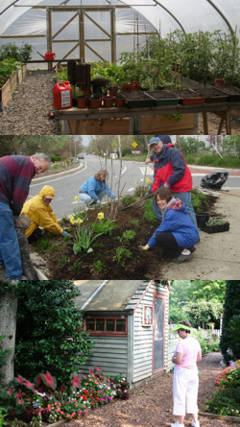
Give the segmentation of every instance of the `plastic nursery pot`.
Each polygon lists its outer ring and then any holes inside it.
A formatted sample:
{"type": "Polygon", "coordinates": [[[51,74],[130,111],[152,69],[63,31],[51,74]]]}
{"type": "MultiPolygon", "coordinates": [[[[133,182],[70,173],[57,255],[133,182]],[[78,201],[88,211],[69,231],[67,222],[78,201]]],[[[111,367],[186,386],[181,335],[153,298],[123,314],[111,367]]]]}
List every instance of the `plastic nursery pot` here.
{"type": "Polygon", "coordinates": [[[131,91],[138,91],[142,88],[141,87],[139,82],[132,82],[130,83],[131,87],[131,91]]]}
{"type": "Polygon", "coordinates": [[[199,228],[200,228],[204,227],[207,222],[208,221],[210,217],[209,213],[199,213],[201,214],[196,214],[197,223],[199,228]]]}
{"type": "Polygon", "coordinates": [[[122,87],[122,91],[125,92],[130,92],[131,90],[131,84],[129,83],[124,83],[120,86],[122,87]]]}
{"type": "Polygon", "coordinates": [[[99,98],[91,98],[90,101],[90,108],[100,108],[101,106],[102,100],[99,98]]]}
{"type": "Polygon", "coordinates": [[[115,106],[118,107],[123,107],[125,103],[125,99],[122,97],[119,96],[115,98],[115,106]]]}
{"type": "Polygon", "coordinates": [[[104,96],[103,99],[103,103],[104,107],[108,108],[113,106],[114,101],[114,97],[112,96],[104,96]]]}
{"type": "Polygon", "coordinates": [[[213,224],[211,225],[207,223],[202,227],[202,230],[208,233],[215,233],[229,231],[230,227],[229,221],[228,223],[227,221],[221,224],[213,224]]]}
{"type": "Polygon", "coordinates": [[[118,91],[118,87],[116,86],[112,86],[108,88],[109,92],[110,95],[115,96],[116,96],[118,91]]]}
{"type": "Polygon", "coordinates": [[[78,97],[77,98],[77,106],[80,108],[84,108],[88,106],[89,101],[88,97],[84,96],[80,96],[78,97]]]}
{"type": "Polygon", "coordinates": [[[218,78],[216,79],[215,80],[215,87],[224,87],[225,85],[225,80],[222,78],[218,78]]]}

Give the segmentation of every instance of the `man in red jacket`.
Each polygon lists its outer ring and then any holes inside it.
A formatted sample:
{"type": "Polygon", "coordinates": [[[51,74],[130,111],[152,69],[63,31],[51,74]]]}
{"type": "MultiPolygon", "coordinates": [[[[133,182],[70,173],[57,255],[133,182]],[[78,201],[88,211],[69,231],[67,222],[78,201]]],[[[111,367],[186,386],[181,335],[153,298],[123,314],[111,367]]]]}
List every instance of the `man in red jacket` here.
{"type": "Polygon", "coordinates": [[[3,263],[5,268],[7,279],[22,279],[22,266],[18,240],[14,223],[14,217],[19,216],[23,205],[28,195],[31,181],[34,175],[45,171],[49,166],[49,161],[47,156],[42,153],[37,153],[31,157],[19,155],[4,156],[0,158],[0,259],[3,263]]]}
{"type": "MultiPolygon", "coordinates": [[[[153,151],[154,173],[154,180],[151,191],[153,193],[162,186],[166,187],[184,202],[187,211],[197,229],[196,216],[191,201],[192,179],[190,170],[186,164],[180,151],[169,144],[164,144],[160,137],[152,137],[149,142],[150,147],[153,151]]],[[[162,220],[162,212],[156,204],[153,204],[154,213],[157,219],[162,220]]],[[[146,159],[146,163],[149,163],[150,159],[146,159]]]]}

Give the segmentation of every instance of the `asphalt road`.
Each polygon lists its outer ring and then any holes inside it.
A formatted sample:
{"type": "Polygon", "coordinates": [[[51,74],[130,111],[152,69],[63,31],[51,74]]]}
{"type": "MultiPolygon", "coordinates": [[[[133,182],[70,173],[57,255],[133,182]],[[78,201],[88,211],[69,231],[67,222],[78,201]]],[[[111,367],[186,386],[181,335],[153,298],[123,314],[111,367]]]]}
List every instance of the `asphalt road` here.
{"type": "MultiPolygon", "coordinates": [[[[109,173],[108,185],[111,187],[113,192],[117,193],[117,188],[120,164],[119,160],[113,160],[101,159],[92,155],[87,155],[83,161],[83,168],[72,172],[71,174],[58,176],[47,176],[45,180],[38,183],[32,181],[29,197],[31,197],[39,193],[44,184],[48,184],[53,186],[55,190],[55,197],[51,205],[58,218],[59,218],[72,214],[73,211],[79,209],[84,206],[80,202],[76,202],[74,198],[77,194],[82,183],[97,172],[101,168],[107,169],[109,173]],[[112,177],[112,184],[111,181],[111,175],[112,177]]],[[[146,166],[142,163],[129,161],[123,161],[121,174],[120,189],[122,195],[133,193],[136,186],[142,184],[146,172],[146,176],[152,179],[152,170],[149,166],[146,171],[146,166]]],[[[228,189],[233,188],[240,188],[240,176],[235,177],[229,177],[224,188],[228,189]]],[[[200,173],[193,173],[193,181],[194,187],[200,186],[201,177],[205,176],[200,173]]]]}

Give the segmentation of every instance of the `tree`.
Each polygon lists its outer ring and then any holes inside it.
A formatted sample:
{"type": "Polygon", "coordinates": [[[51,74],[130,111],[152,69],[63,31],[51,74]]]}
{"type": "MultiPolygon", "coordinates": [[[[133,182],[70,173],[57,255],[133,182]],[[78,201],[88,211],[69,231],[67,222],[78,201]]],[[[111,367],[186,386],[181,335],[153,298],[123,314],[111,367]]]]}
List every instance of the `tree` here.
{"type": "Polygon", "coordinates": [[[200,304],[208,303],[208,320],[204,314],[204,322],[214,321],[218,321],[223,308],[222,307],[224,300],[226,286],[226,282],[222,281],[194,280],[190,281],[184,280],[178,280],[171,283],[172,290],[170,294],[170,319],[172,322],[176,322],[180,319],[191,315],[190,305],[194,303],[194,307],[199,305],[198,312],[201,311],[200,304]]]}
{"type": "Polygon", "coordinates": [[[220,342],[220,347],[224,357],[225,362],[229,363],[230,359],[235,360],[240,358],[240,281],[234,280],[232,281],[227,281],[226,293],[224,307],[223,326],[223,330],[220,342]]]}
{"type": "Polygon", "coordinates": [[[1,280],[0,283],[0,350],[0,377],[4,382],[9,383],[14,377],[14,358],[15,346],[16,324],[17,303],[17,299],[14,285],[9,285],[9,283],[1,280]]]}

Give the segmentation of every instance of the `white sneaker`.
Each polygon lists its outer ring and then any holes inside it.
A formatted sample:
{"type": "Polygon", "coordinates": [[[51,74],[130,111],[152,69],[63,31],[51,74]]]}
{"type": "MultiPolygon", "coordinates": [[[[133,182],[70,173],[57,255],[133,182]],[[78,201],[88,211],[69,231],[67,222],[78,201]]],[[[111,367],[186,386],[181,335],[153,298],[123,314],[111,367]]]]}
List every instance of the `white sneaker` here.
{"type": "Polygon", "coordinates": [[[184,427],[184,424],[177,422],[173,423],[172,422],[171,427],[184,427]]]}
{"type": "Polygon", "coordinates": [[[192,421],[191,426],[194,427],[200,427],[200,425],[199,421],[192,421]]]}

